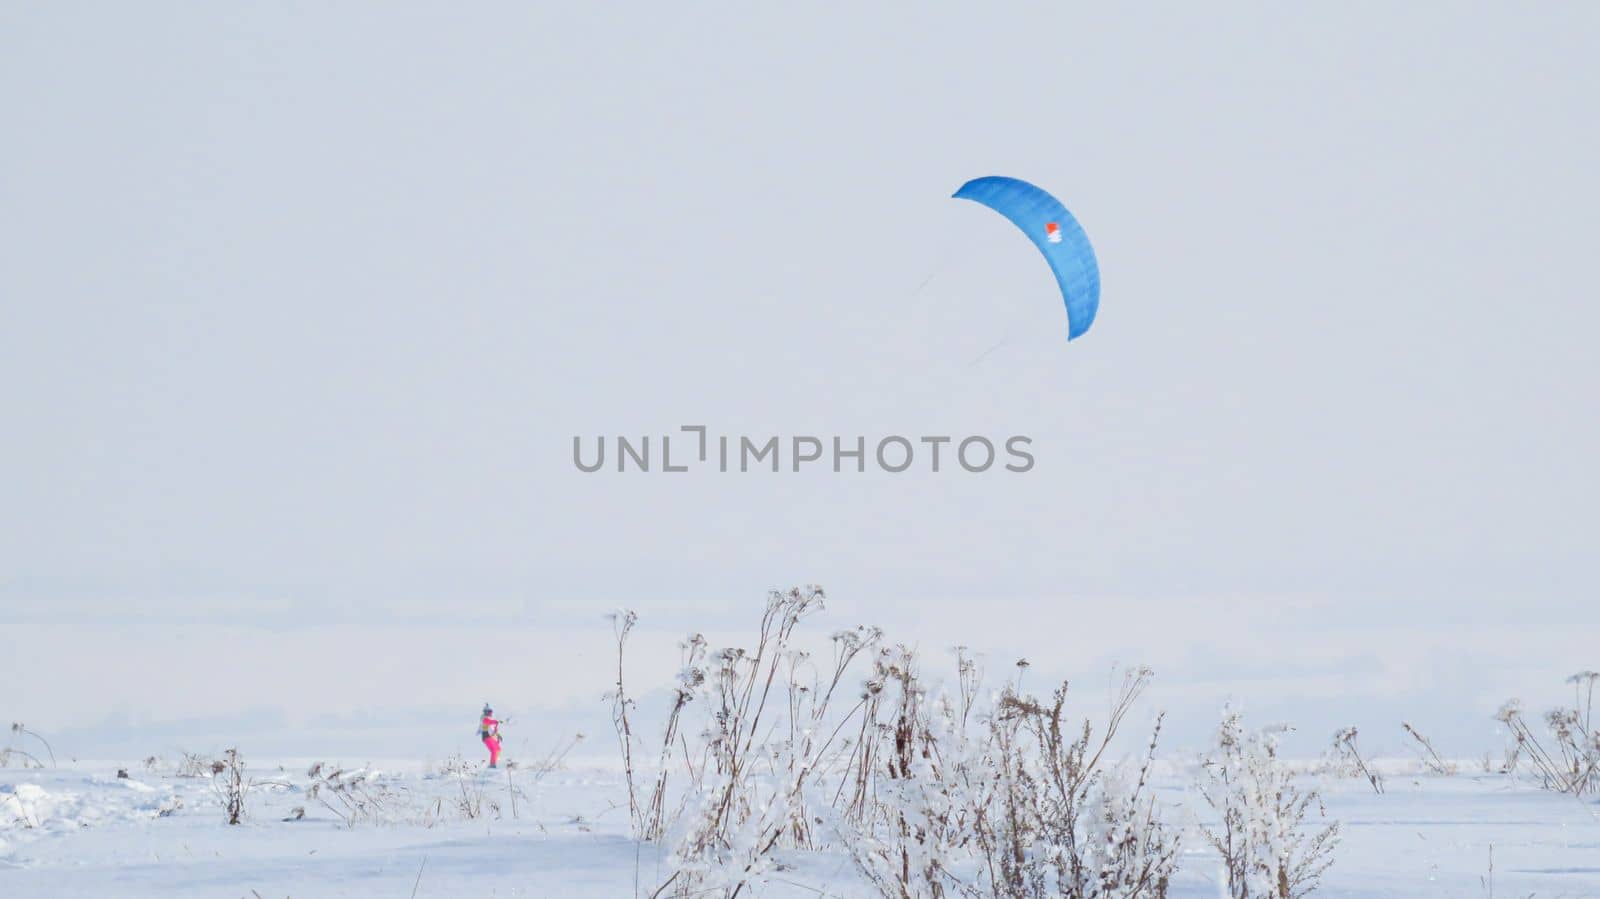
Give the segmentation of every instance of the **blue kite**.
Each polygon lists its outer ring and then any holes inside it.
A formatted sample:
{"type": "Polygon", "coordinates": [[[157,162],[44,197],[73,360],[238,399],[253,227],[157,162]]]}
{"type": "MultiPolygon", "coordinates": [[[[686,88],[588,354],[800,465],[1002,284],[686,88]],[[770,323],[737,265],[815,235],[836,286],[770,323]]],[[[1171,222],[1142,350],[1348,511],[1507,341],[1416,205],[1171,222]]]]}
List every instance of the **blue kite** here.
{"type": "Polygon", "coordinates": [[[976,201],[1003,215],[1026,234],[1049,263],[1062,294],[1069,320],[1069,341],[1082,335],[1091,327],[1099,304],[1100,282],[1098,265],[1087,235],[1071,213],[1049,193],[1027,182],[1009,177],[989,176],[966,182],[952,197],[976,201]]]}

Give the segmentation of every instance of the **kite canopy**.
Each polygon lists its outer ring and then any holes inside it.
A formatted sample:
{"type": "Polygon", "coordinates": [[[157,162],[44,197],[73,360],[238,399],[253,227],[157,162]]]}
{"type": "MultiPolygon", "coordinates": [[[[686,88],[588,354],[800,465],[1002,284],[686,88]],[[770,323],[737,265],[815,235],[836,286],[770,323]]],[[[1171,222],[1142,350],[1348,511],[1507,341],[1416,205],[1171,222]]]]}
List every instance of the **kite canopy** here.
{"type": "Polygon", "coordinates": [[[1049,193],[1022,180],[990,175],[967,182],[952,197],[978,202],[1003,215],[1026,234],[1049,263],[1062,294],[1069,320],[1069,340],[1079,337],[1089,329],[1095,317],[1099,303],[1100,279],[1094,252],[1084,231],[1068,210],[1049,193]]]}

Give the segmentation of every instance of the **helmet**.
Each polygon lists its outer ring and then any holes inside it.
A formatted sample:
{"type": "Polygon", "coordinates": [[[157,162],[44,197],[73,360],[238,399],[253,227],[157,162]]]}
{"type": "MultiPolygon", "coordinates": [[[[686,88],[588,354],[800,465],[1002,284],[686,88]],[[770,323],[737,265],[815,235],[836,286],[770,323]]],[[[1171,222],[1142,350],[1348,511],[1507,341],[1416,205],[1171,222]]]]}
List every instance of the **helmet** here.
{"type": "Polygon", "coordinates": [[[493,713],[492,709],[487,702],[483,707],[482,714],[489,715],[493,713]]]}

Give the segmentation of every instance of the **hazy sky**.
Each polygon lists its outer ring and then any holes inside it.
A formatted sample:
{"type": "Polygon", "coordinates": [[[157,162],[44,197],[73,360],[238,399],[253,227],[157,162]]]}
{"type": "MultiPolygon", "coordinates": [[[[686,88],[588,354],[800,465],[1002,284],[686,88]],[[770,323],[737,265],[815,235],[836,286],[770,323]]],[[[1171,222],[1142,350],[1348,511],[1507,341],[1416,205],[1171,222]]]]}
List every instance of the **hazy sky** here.
{"type": "Polygon", "coordinates": [[[1536,694],[1600,659],[1594,647],[1600,312],[1595,297],[1600,7],[1587,3],[1079,6],[779,5],[6,3],[0,10],[0,584],[0,714],[80,738],[84,746],[241,710],[311,744],[338,724],[351,738],[461,708],[466,732],[477,703],[589,709],[604,687],[605,608],[632,604],[643,614],[641,679],[680,630],[740,631],[767,587],[824,583],[837,621],[878,621],[931,649],[963,641],[1054,673],[1103,672],[1112,660],[1152,662],[1164,701],[1205,722],[1226,697],[1297,714],[1319,741],[1347,708],[1393,730],[1387,706],[1446,711],[1462,739],[1491,733],[1485,715],[1510,692],[1536,694]],[[1029,473],[581,474],[570,462],[573,435],[661,435],[689,423],[730,435],[1031,435],[1037,466],[1029,473]],[[1095,241],[1105,289],[1095,330],[1071,345],[1049,270],[1007,222],[949,193],[985,173],[1026,177],[1061,196],[1095,241]]]}

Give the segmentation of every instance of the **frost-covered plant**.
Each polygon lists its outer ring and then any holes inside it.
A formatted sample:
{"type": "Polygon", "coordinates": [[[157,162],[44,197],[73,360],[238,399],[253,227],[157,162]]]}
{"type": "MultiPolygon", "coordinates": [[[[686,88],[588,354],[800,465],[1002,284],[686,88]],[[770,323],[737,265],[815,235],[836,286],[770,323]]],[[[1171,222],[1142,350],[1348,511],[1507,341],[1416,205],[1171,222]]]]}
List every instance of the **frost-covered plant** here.
{"type": "MultiPolygon", "coordinates": [[[[1177,857],[1177,836],[1163,826],[1147,785],[1155,739],[1138,767],[1117,771],[1103,757],[1151,673],[1144,668],[1130,672],[1102,734],[1086,721],[1080,731],[1065,726],[1065,686],[1048,705],[1023,695],[1015,682],[995,700],[982,696],[979,666],[959,650],[953,691],[930,691],[921,679],[917,654],[904,646],[886,646],[877,628],[861,627],[833,633],[831,658],[815,657],[794,642],[797,626],[823,604],[822,590],[809,587],[770,594],[752,644],[712,650],[699,635],[686,640],[652,787],[639,801],[640,833],[657,834],[668,848],[669,873],[649,895],[739,897],[763,882],[776,850],[845,848],[870,885],[885,897],[1072,897],[1076,899],[1161,899],[1177,857]],[[854,674],[863,660],[871,660],[865,676],[854,674]]],[[[637,755],[620,680],[612,699],[626,767],[637,755]]],[[[614,633],[621,653],[632,618],[624,612],[614,633]]]]}
{"type": "Polygon", "coordinates": [[[1514,739],[1513,753],[1507,752],[1511,770],[1515,770],[1514,759],[1525,752],[1532,766],[1546,788],[1580,796],[1600,790],[1600,730],[1596,729],[1592,713],[1595,687],[1600,678],[1600,672],[1583,671],[1568,677],[1567,682],[1575,687],[1575,702],[1572,708],[1559,707],[1546,713],[1544,721],[1554,749],[1541,743],[1526,719],[1519,700],[1513,699],[1504,704],[1495,717],[1508,728],[1514,739]]]}
{"type": "Polygon", "coordinates": [[[869,709],[870,726],[860,756],[878,758],[865,797],[841,809],[847,846],[864,877],[884,899],[919,897],[1071,897],[1075,899],[1157,899],[1164,896],[1177,859],[1178,836],[1164,826],[1147,784],[1159,726],[1159,717],[1141,765],[1129,768],[1105,764],[1105,753],[1151,675],[1147,668],[1129,671],[1102,734],[1085,720],[1081,728],[1067,727],[1065,684],[1047,705],[1022,693],[1014,681],[992,702],[979,702],[980,671],[959,649],[956,692],[930,700],[914,675],[914,656],[903,650],[876,668],[868,690],[880,686],[875,707],[891,710],[883,719],[869,709]]]}
{"type": "Polygon", "coordinates": [[[1458,765],[1443,758],[1437,751],[1428,738],[1406,722],[1402,722],[1403,729],[1413,740],[1417,745],[1419,754],[1424,767],[1429,772],[1444,776],[1453,776],[1458,773],[1458,765]]]}
{"type": "Polygon", "coordinates": [[[525,788],[537,788],[547,775],[565,767],[566,758],[575,747],[584,740],[584,735],[580,732],[567,739],[558,740],[544,756],[527,763],[508,761],[504,767],[506,773],[507,793],[513,818],[519,818],[518,800],[528,798],[525,788]],[[522,772],[525,780],[520,784],[513,781],[515,772],[522,772]]]}
{"type": "Polygon", "coordinates": [[[621,609],[607,616],[612,625],[616,648],[617,674],[614,691],[605,695],[612,702],[612,717],[621,752],[630,817],[634,838],[647,839],[645,820],[635,784],[634,748],[637,741],[628,712],[634,703],[625,692],[624,663],[627,639],[637,621],[637,615],[633,610],[621,609]]]}
{"type": "Polygon", "coordinates": [[[439,764],[435,770],[429,770],[425,777],[431,778],[438,777],[454,778],[465,774],[474,773],[478,770],[479,764],[469,761],[459,754],[452,754],[439,764]]]}
{"type": "Polygon", "coordinates": [[[204,778],[212,775],[216,761],[207,756],[195,753],[182,752],[180,760],[175,771],[175,776],[185,778],[204,778]]]}
{"type": "Polygon", "coordinates": [[[306,792],[309,799],[319,802],[348,827],[354,828],[358,823],[383,824],[405,819],[409,810],[409,794],[399,786],[384,778],[379,771],[368,769],[347,770],[317,762],[307,770],[306,775],[311,782],[306,792]]]}
{"type": "Polygon", "coordinates": [[[829,763],[841,730],[854,710],[829,730],[829,702],[864,643],[837,653],[831,674],[803,679],[799,672],[810,667],[809,657],[790,646],[800,620],[823,607],[822,589],[810,586],[769,594],[753,649],[731,648],[706,653],[707,671],[697,690],[705,725],[692,746],[684,739],[680,744],[681,759],[691,772],[693,802],[667,831],[673,849],[668,858],[672,872],[652,895],[737,897],[772,865],[771,852],[782,845],[807,845],[813,817],[807,814],[806,795],[812,777],[829,763]]]}
{"type": "MultiPolygon", "coordinates": [[[[455,782],[455,790],[436,794],[408,813],[408,819],[427,826],[456,817],[469,820],[487,817],[500,818],[502,807],[496,796],[479,777],[483,769],[480,763],[468,760],[454,753],[435,766],[431,764],[424,776],[424,780],[450,780],[455,782]]],[[[582,736],[578,735],[573,740],[558,744],[549,757],[528,767],[510,761],[504,764],[507,775],[506,792],[514,809],[516,799],[525,794],[512,780],[512,771],[526,768],[535,772],[535,784],[546,771],[558,768],[564,755],[582,736]]]]}
{"type": "Polygon", "coordinates": [[[36,757],[20,749],[9,747],[0,747],[0,768],[9,767],[15,757],[23,768],[41,768],[46,767],[36,757]]]}
{"type": "Polygon", "coordinates": [[[239,825],[246,815],[246,798],[253,785],[244,776],[245,764],[237,749],[231,748],[223,753],[222,757],[212,763],[210,777],[212,790],[218,797],[223,807],[226,823],[230,825],[239,825]]]}
{"type": "Polygon", "coordinates": [[[453,797],[453,804],[458,815],[463,819],[472,820],[491,816],[496,819],[501,818],[501,806],[493,794],[489,793],[474,775],[464,770],[455,773],[454,778],[457,782],[458,794],[453,797]]]}
{"type": "Polygon", "coordinates": [[[1216,825],[1203,827],[1202,833],[1223,859],[1227,895],[1232,899],[1296,899],[1312,892],[1333,860],[1333,851],[1338,841],[1338,823],[1317,827],[1306,820],[1313,807],[1324,816],[1317,792],[1298,789],[1290,767],[1278,757],[1279,728],[1247,733],[1239,713],[1225,709],[1214,746],[1204,759],[1197,789],[1221,820],[1216,825]]]}
{"type": "Polygon", "coordinates": [[[508,762],[508,767],[526,772],[531,778],[535,785],[544,779],[548,774],[565,769],[567,757],[575,747],[586,739],[585,735],[579,732],[554,744],[544,756],[528,763],[508,762]]]}
{"type": "MultiPolygon", "coordinates": [[[[53,749],[43,736],[29,729],[24,724],[14,721],[11,725],[11,732],[20,740],[29,737],[43,745],[50,759],[50,766],[55,768],[56,762],[53,749]]],[[[37,767],[43,768],[43,764],[34,756],[14,747],[8,747],[0,750],[0,766],[6,766],[9,754],[14,754],[24,759],[24,767],[30,761],[37,767]]]]}
{"type": "Polygon", "coordinates": [[[1383,778],[1379,773],[1370,768],[1359,748],[1357,741],[1358,732],[1356,727],[1350,726],[1336,731],[1332,737],[1331,744],[1323,759],[1322,772],[1340,777],[1361,777],[1367,780],[1376,793],[1383,794],[1383,778]]]}
{"type": "Polygon", "coordinates": [[[989,882],[986,895],[1083,899],[1129,899],[1165,896],[1178,859],[1179,837],[1162,823],[1154,797],[1148,794],[1148,778],[1161,725],[1158,715],[1142,764],[1134,772],[1107,767],[1106,753],[1153,673],[1147,667],[1128,670],[1102,732],[1097,735],[1091,720],[1069,731],[1065,708],[1068,686],[1059,686],[1048,706],[1009,687],[1001,696],[990,724],[996,790],[974,823],[989,882]]]}
{"type": "MultiPolygon", "coordinates": [[[[672,755],[680,738],[679,732],[683,711],[706,681],[705,662],[707,646],[704,636],[697,633],[691,635],[680,644],[682,659],[673,694],[673,705],[669,712],[662,740],[657,774],[648,802],[644,807],[638,837],[645,840],[657,840],[663,835],[667,820],[668,789],[672,755]]],[[[621,680],[619,666],[619,694],[621,680]]]]}
{"type": "Polygon", "coordinates": [[[915,654],[904,647],[881,651],[862,694],[866,704],[862,730],[836,788],[824,778],[819,786],[838,803],[848,785],[852,791],[834,823],[862,876],[885,899],[972,895],[972,872],[959,870],[973,840],[972,821],[987,785],[984,731],[971,715],[981,674],[962,649],[958,649],[958,695],[931,699],[917,678],[915,654]],[[887,719],[878,717],[887,708],[887,719]]]}

